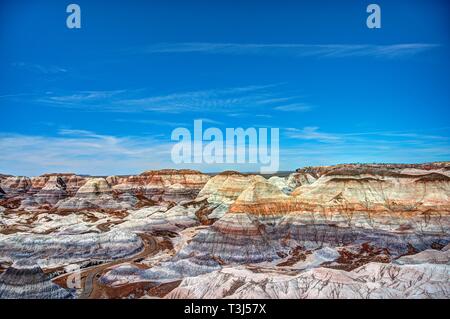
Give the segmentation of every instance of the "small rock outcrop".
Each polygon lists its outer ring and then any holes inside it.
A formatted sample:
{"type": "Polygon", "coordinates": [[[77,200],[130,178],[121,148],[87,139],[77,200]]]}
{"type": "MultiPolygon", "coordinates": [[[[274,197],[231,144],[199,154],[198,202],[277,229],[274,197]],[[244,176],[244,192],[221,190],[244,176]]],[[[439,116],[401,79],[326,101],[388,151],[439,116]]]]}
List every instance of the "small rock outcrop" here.
{"type": "Polygon", "coordinates": [[[1,182],[0,185],[4,192],[10,196],[14,196],[26,193],[31,187],[31,179],[27,177],[21,176],[12,176],[4,178],[1,182]]]}
{"type": "Polygon", "coordinates": [[[442,299],[450,298],[450,286],[448,280],[450,270],[448,265],[434,265],[426,264],[402,266],[398,265],[378,263],[370,263],[349,272],[325,268],[315,268],[295,275],[267,269],[261,269],[242,266],[233,268],[228,268],[195,277],[185,278],[178,287],[171,291],[165,298],[195,298],[270,299],[402,299],[408,298],[413,299],[427,299],[431,298],[442,299]]]}
{"type": "Polygon", "coordinates": [[[179,202],[185,200],[191,200],[195,198],[199,192],[209,179],[209,176],[198,171],[190,170],[169,170],[147,171],[139,175],[133,176],[111,176],[106,179],[117,193],[132,195],[142,199],[145,199],[156,202],[179,202]]]}
{"type": "Polygon", "coordinates": [[[310,183],[304,183],[288,195],[276,181],[248,175],[229,173],[213,177],[199,194],[199,198],[206,197],[209,204],[225,207],[223,213],[212,226],[197,234],[177,256],[200,260],[212,259],[219,260],[222,265],[269,262],[289,256],[298,246],[307,249],[317,249],[325,246],[336,247],[368,243],[380,250],[385,250],[393,258],[415,251],[421,251],[436,245],[447,245],[450,241],[450,184],[448,174],[439,164],[433,171],[432,166],[421,167],[376,167],[360,165],[341,167],[311,169],[294,174],[310,174],[310,183]]]}
{"type": "Polygon", "coordinates": [[[52,282],[49,276],[44,273],[40,267],[36,265],[32,266],[28,265],[13,265],[7,269],[4,273],[0,275],[0,299],[71,299],[75,297],[74,292],[63,288],[52,282]]]}
{"type": "Polygon", "coordinates": [[[87,181],[77,192],[74,196],[59,202],[54,206],[59,210],[69,211],[73,210],[96,209],[119,210],[129,209],[134,205],[133,198],[127,198],[127,200],[123,200],[114,194],[111,186],[105,178],[92,178],[87,181]]]}

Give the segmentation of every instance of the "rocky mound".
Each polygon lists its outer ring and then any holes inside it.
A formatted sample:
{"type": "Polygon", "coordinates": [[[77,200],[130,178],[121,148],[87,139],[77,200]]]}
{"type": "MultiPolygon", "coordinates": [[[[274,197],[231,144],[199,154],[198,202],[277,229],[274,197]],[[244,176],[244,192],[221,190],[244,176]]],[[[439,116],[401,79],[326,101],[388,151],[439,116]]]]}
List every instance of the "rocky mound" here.
{"type": "Polygon", "coordinates": [[[195,198],[202,187],[205,185],[209,178],[209,176],[193,170],[160,170],[158,171],[148,171],[136,176],[127,176],[123,177],[113,176],[108,177],[107,180],[116,192],[126,194],[137,195],[152,201],[159,202],[167,201],[178,202],[185,200],[191,200],[195,198]]]}
{"type": "Polygon", "coordinates": [[[159,171],[148,171],[136,176],[110,176],[106,178],[101,177],[97,178],[79,176],[71,173],[53,174],[46,174],[33,178],[1,175],[0,184],[2,202],[0,204],[11,209],[19,208],[23,210],[44,209],[49,209],[57,208],[61,210],[101,209],[110,210],[117,210],[156,205],[161,203],[180,202],[194,199],[210,177],[197,171],[189,170],[161,170],[159,171]]]}
{"type": "Polygon", "coordinates": [[[0,277],[0,299],[69,299],[74,298],[74,293],[57,285],[50,280],[49,276],[45,274],[39,266],[25,266],[13,265],[6,270],[0,277]]]}
{"type": "Polygon", "coordinates": [[[209,228],[197,234],[179,255],[189,258],[218,260],[222,265],[233,264],[244,264],[276,260],[289,256],[296,247],[315,249],[325,246],[335,247],[368,243],[379,249],[384,249],[392,256],[398,256],[414,251],[419,251],[429,248],[433,245],[446,245],[450,240],[450,211],[449,207],[450,185],[445,174],[431,171],[420,171],[415,168],[414,174],[400,171],[396,168],[368,168],[364,166],[351,167],[351,175],[347,175],[349,168],[329,169],[310,184],[306,183],[298,188],[290,195],[285,194],[278,186],[262,178],[230,173],[213,177],[198,196],[207,196],[209,203],[221,204],[227,207],[224,214],[209,228]]]}
{"type": "Polygon", "coordinates": [[[231,172],[227,171],[215,176],[209,180],[199,193],[196,200],[198,201],[206,199],[213,211],[209,216],[209,218],[214,219],[222,217],[228,209],[229,205],[233,203],[245,189],[255,181],[265,181],[264,177],[257,175],[248,175],[235,172],[231,172]]]}
{"type": "MultiPolygon", "coordinates": [[[[184,278],[180,285],[169,293],[165,298],[231,298],[236,299],[263,298],[277,299],[282,298],[295,299],[316,298],[327,299],[379,299],[387,298],[391,299],[418,298],[450,298],[450,284],[449,280],[450,270],[448,255],[437,258],[443,262],[438,264],[432,263],[433,259],[426,259],[418,258],[414,264],[408,264],[400,265],[372,262],[351,271],[340,270],[321,267],[298,273],[288,271],[249,266],[229,267],[196,277],[184,278]]],[[[442,255],[446,252],[436,251],[436,254],[442,255]]]]}
{"type": "Polygon", "coordinates": [[[3,190],[9,196],[13,196],[22,194],[27,192],[31,187],[31,182],[30,178],[21,176],[9,176],[11,177],[7,177],[0,181],[0,186],[3,190]]]}
{"type": "Polygon", "coordinates": [[[142,241],[139,236],[134,233],[117,230],[113,230],[103,233],[91,233],[67,235],[59,234],[42,235],[25,233],[17,233],[9,235],[0,235],[0,261],[17,262],[22,262],[26,260],[30,263],[37,264],[46,268],[56,267],[79,262],[107,261],[132,255],[142,249],[143,245],[142,241]]]}
{"type": "Polygon", "coordinates": [[[134,197],[121,197],[114,194],[111,186],[105,178],[93,178],[88,180],[77,192],[73,197],[58,202],[55,206],[58,210],[69,211],[91,209],[123,210],[132,208],[137,201],[134,197]]]}
{"type": "Polygon", "coordinates": [[[0,204],[5,208],[0,225],[0,263],[6,264],[27,258],[44,267],[59,266],[74,262],[81,264],[115,259],[135,253],[145,246],[136,233],[160,234],[175,247],[148,270],[137,262],[115,268],[103,277],[105,283],[122,282],[129,273],[131,280],[165,282],[186,279],[171,297],[283,297],[290,298],[399,296],[401,289],[406,291],[405,297],[448,296],[448,289],[442,281],[443,274],[448,275],[448,255],[439,250],[450,242],[450,171],[446,162],[420,165],[345,165],[305,168],[285,177],[273,176],[268,179],[257,175],[226,172],[212,177],[190,170],[149,171],[136,176],[118,176],[87,178],[74,175],[54,174],[32,178],[2,177],[0,181],[4,194],[0,204]],[[412,291],[405,286],[408,271],[412,273],[412,291]],[[202,287],[208,283],[215,288],[223,284],[224,290],[211,291],[202,287]],[[197,284],[188,280],[188,276],[200,276],[197,284]],[[429,286],[421,277],[436,280],[429,286]],[[387,278],[385,272],[396,275],[387,278]]]}
{"type": "Polygon", "coordinates": [[[291,208],[289,207],[294,200],[284,193],[276,186],[267,181],[257,181],[250,184],[239,196],[234,203],[230,206],[229,213],[246,213],[254,215],[273,215],[279,213],[287,213],[291,208]]]}
{"type": "Polygon", "coordinates": [[[232,268],[225,268],[220,271],[211,273],[194,278],[190,277],[183,280],[181,284],[167,295],[166,298],[221,298],[244,299],[254,298],[259,299],[373,299],[437,298],[441,299],[450,297],[450,287],[448,283],[449,269],[448,265],[435,265],[431,266],[426,264],[402,266],[378,263],[371,263],[349,272],[325,268],[316,268],[294,276],[269,271],[258,273],[244,267],[232,268]]]}
{"type": "Polygon", "coordinates": [[[375,163],[371,164],[341,164],[330,166],[306,167],[295,170],[299,173],[308,173],[317,178],[331,171],[344,169],[355,170],[361,170],[361,169],[374,171],[379,169],[384,170],[393,170],[391,171],[408,170],[436,171],[438,170],[444,172],[450,171],[450,162],[431,162],[433,163],[413,164],[379,164],[375,163]]]}
{"type": "Polygon", "coordinates": [[[299,212],[313,214],[316,222],[325,223],[334,223],[342,226],[346,223],[350,226],[362,227],[372,229],[380,229],[392,232],[413,232],[440,233],[447,237],[450,227],[450,181],[447,175],[441,171],[419,170],[415,168],[414,172],[378,167],[374,169],[370,167],[360,166],[331,169],[312,184],[300,186],[292,194],[300,204],[299,212]]]}
{"type": "MultiPolygon", "coordinates": [[[[34,195],[27,197],[21,202],[21,207],[25,209],[28,207],[38,206],[45,205],[53,206],[59,201],[67,197],[68,195],[66,182],[59,176],[50,176],[44,186],[37,191],[34,195]]],[[[38,188],[34,188],[35,191],[38,188]]]]}

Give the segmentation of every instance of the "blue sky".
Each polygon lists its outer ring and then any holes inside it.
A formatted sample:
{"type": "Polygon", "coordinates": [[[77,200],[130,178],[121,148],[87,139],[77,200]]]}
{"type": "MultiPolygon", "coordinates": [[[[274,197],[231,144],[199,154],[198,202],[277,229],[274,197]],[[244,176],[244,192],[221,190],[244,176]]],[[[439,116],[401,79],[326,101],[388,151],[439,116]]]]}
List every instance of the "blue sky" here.
{"type": "MultiPolygon", "coordinates": [[[[137,173],[147,169],[174,167],[170,159],[171,133],[175,127],[192,127],[194,119],[204,119],[204,127],[280,127],[280,170],[289,170],[304,166],[357,162],[420,162],[450,160],[449,89],[449,6],[446,0],[371,1],[381,5],[383,28],[375,30],[366,28],[366,1],[73,1],[81,6],[82,28],[76,31],[65,26],[67,1],[1,1],[0,8],[0,107],[2,118],[0,129],[0,173],[36,175],[46,172],[71,172],[100,175],[137,173]]],[[[252,166],[203,164],[189,167],[211,172],[225,169],[254,170],[252,166]]]]}

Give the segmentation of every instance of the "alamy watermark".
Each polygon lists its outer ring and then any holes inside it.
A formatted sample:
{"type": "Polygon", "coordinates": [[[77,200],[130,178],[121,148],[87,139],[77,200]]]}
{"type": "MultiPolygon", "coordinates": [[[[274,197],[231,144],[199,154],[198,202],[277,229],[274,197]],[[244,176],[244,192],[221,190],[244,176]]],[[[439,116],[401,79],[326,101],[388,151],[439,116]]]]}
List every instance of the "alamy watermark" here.
{"type": "Polygon", "coordinates": [[[377,4],[370,4],[369,6],[368,4],[366,11],[371,14],[367,17],[366,24],[369,29],[380,29],[381,27],[381,7],[377,4]]]}
{"type": "Polygon", "coordinates": [[[77,4],[69,4],[66,9],[66,13],[70,13],[70,14],[66,19],[66,24],[67,28],[72,29],[80,29],[81,27],[81,9],[79,5],[77,4]]]}
{"type": "Polygon", "coordinates": [[[179,127],[173,130],[171,136],[171,140],[179,142],[172,147],[171,154],[172,161],[176,164],[255,164],[259,164],[260,173],[267,174],[271,174],[276,173],[279,169],[279,128],[270,128],[270,135],[268,128],[226,128],[225,131],[215,127],[210,127],[203,131],[203,120],[194,120],[193,135],[188,128],[179,127]]]}
{"type": "MultiPolygon", "coordinates": [[[[81,9],[78,4],[72,3],[74,4],[69,4],[66,8],[66,13],[71,13],[66,19],[66,24],[67,28],[72,29],[81,29],[81,9]]],[[[366,24],[369,29],[377,29],[381,28],[381,7],[377,4],[369,4],[366,9],[366,12],[371,14],[366,18],[366,24]]]]}

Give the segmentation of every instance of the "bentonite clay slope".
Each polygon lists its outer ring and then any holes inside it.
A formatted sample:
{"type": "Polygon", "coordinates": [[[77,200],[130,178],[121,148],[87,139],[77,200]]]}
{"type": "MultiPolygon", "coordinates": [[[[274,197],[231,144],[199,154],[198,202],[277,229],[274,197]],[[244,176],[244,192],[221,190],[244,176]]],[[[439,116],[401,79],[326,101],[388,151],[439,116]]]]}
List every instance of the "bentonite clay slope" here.
{"type": "Polygon", "coordinates": [[[173,201],[178,202],[184,200],[190,200],[195,198],[200,190],[206,184],[210,177],[197,171],[191,170],[174,170],[166,169],[168,170],[148,171],[136,176],[121,177],[113,176],[108,177],[107,180],[112,186],[114,190],[120,193],[132,193],[138,195],[144,196],[149,199],[155,201],[173,201]]]}
{"type": "Polygon", "coordinates": [[[363,167],[354,168],[337,168],[329,171],[323,175],[313,184],[301,186],[294,191],[293,195],[303,201],[310,203],[316,203],[330,207],[337,206],[342,210],[342,205],[353,210],[408,211],[423,209],[449,210],[450,179],[448,171],[421,171],[416,169],[412,171],[386,169],[382,168],[371,169],[363,167]]]}
{"type": "Polygon", "coordinates": [[[171,284],[183,281],[168,297],[307,298],[339,298],[420,297],[448,298],[448,244],[450,240],[450,172],[448,162],[422,165],[345,165],[304,168],[288,176],[273,176],[267,179],[262,176],[227,172],[211,177],[195,171],[181,170],[149,171],[137,176],[81,177],[71,174],[52,174],[35,178],[0,176],[0,244],[0,271],[17,262],[27,259],[49,271],[74,263],[84,267],[94,263],[128,258],[143,249],[142,235],[156,236],[169,248],[153,259],[133,260],[126,264],[118,264],[101,275],[101,283],[106,285],[153,283],[171,284]]]}
{"type": "Polygon", "coordinates": [[[25,210],[38,208],[49,209],[59,201],[69,196],[73,196],[80,187],[86,182],[86,178],[71,174],[46,174],[41,176],[29,178],[25,177],[9,176],[0,180],[0,187],[3,191],[3,201],[0,202],[0,206],[3,206],[12,209],[20,208],[25,210]]]}
{"type": "Polygon", "coordinates": [[[12,262],[27,261],[47,267],[57,267],[77,262],[84,263],[111,260],[128,256],[133,254],[142,249],[143,244],[140,238],[137,234],[120,230],[112,230],[105,233],[94,233],[54,235],[42,235],[22,233],[18,233],[10,235],[0,235],[0,244],[2,248],[0,251],[0,261],[7,261],[12,262]]]}
{"type": "Polygon", "coordinates": [[[87,178],[71,173],[54,173],[50,174],[46,174],[36,177],[31,177],[31,187],[27,193],[33,194],[38,192],[46,187],[49,187],[48,183],[50,182],[50,185],[54,184],[55,181],[58,180],[58,183],[65,186],[65,190],[67,191],[68,195],[74,195],[79,188],[86,182],[87,178]]]}
{"type": "Polygon", "coordinates": [[[0,277],[0,299],[69,299],[74,298],[74,293],[59,286],[53,283],[49,277],[42,270],[39,266],[25,266],[13,265],[6,270],[0,277]]]}
{"type": "Polygon", "coordinates": [[[0,180],[1,183],[0,186],[6,194],[15,195],[26,192],[30,189],[31,185],[31,181],[30,178],[22,176],[9,176],[0,180]]]}
{"type": "Polygon", "coordinates": [[[272,299],[287,298],[302,299],[306,298],[345,299],[351,298],[362,299],[395,298],[399,299],[408,298],[450,298],[450,276],[449,255],[447,251],[438,251],[442,263],[433,263],[433,259],[423,259],[415,261],[412,256],[412,262],[402,265],[379,263],[369,263],[350,272],[322,267],[298,273],[284,272],[280,270],[241,266],[224,268],[218,271],[196,277],[185,278],[180,285],[168,294],[165,298],[268,298],[272,299]]]}
{"type": "Polygon", "coordinates": [[[199,193],[196,200],[199,201],[206,199],[211,208],[212,212],[208,217],[212,219],[220,218],[227,212],[229,205],[233,203],[246,188],[254,182],[259,181],[265,181],[264,176],[243,174],[232,171],[227,171],[219,174],[210,179],[199,193]]]}
{"type": "Polygon", "coordinates": [[[289,256],[300,248],[309,250],[327,246],[359,245],[369,243],[380,249],[386,249],[393,257],[414,251],[420,251],[435,245],[439,246],[447,244],[450,239],[450,208],[449,204],[450,184],[447,170],[438,165],[434,171],[429,164],[426,171],[413,167],[377,167],[358,165],[352,166],[348,165],[344,168],[328,169],[322,175],[314,173],[318,179],[310,184],[306,183],[295,190],[291,195],[287,195],[277,186],[264,179],[235,174],[220,175],[212,178],[198,196],[208,195],[215,200],[207,200],[212,205],[226,202],[228,207],[224,215],[209,228],[197,234],[192,240],[177,256],[199,260],[216,260],[221,264],[237,263],[244,264],[275,260],[289,256]],[[226,184],[231,177],[239,187],[226,184]]]}
{"type": "Polygon", "coordinates": [[[24,208],[32,206],[41,206],[46,204],[50,206],[56,204],[59,200],[63,199],[68,196],[67,184],[65,182],[60,176],[52,176],[47,179],[44,185],[39,185],[39,188],[33,185],[33,179],[32,182],[32,187],[33,191],[30,190],[29,192],[36,192],[35,194],[26,198],[22,201],[21,206],[24,208]]]}
{"type": "Polygon", "coordinates": [[[197,171],[189,170],[161,170],[159,171],[148,171],[135,176],[85,177],[69,174],[46,174],[41,176],[29,178],[2,175],[0,180],[1,198],[0,205],[10,209],[15,209],[19,208],[24,210],[43,209],[75,210],[96,209],[119,210],[149,206],[165,202],[177,202],[194,199],[210,177],[197,171]]]}
{"type": "Polygon", "coordinates": [[[92,178],[87,181],[77,192],[73,197],[60,201],[54,206],[60,210],[67,210],[98,209],[121,210],[130,209],[136,203],[131,200],[128,201],[122,200],[113,194],[113,190],[111,186],[106,180],[105,178],[92,178]]]}

